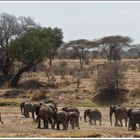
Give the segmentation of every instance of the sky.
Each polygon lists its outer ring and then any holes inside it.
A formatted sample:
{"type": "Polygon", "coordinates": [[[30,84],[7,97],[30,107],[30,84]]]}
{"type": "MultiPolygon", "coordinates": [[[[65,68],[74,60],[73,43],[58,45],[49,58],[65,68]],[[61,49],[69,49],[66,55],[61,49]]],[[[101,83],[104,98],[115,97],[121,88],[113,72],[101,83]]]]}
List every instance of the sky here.
{"type": "Polygon", "coordinates": [[[14,15],[18,17],[19,16],[30,16],[38,23],[43,26],[50,27],[56,27],[61,28],[64,34],[64,41],[67,42],[72,40],[81,39],[88,39],[90,40],[97,39],[101,38],[105,36],[115,35],[130,36],[134,41],[132,42],[137,44],[140,43],[140,2],[88,2],[84,1],[86,2],[0,2],[0,13],[6,12],[6,13],[14,15]]]}

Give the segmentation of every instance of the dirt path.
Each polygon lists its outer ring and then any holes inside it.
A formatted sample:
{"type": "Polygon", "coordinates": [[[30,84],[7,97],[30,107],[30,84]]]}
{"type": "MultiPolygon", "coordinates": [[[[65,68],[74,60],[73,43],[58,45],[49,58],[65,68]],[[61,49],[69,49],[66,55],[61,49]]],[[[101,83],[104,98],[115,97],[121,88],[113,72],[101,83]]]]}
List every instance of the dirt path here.
{"type": "Polygon", "coordinates": [[[2,114],[2,118],[4,122],[4,124],[2,125],[0,125],[0,137],[134,137],[132,136],[139,137],[140,135],[139,130],[135,131],[137,132],[128,131],[126,127],[111,127],[109,121],[109,112],[108,108],[99,108],[99,109],[102,113],[103,118],[102,121],[102,126],[99,126],[99,124],[97,121],[97,126],[89,125],[89,124],[84,122],[83,116],[83,112],[85,108],[79,108],[80,110],[81,115],[82,119],[80,121],[80,130],[76,129],[74,130],[73,131],[69,125],[69,127],[67,131],[60,130],[60,131],[49,129],[50,130],[42,129],[36,129],[37,126],[38,125],[33,122],[32,118],[25,118],[22,116],[18,107],[0,107],[0,110],[2,114]]]}

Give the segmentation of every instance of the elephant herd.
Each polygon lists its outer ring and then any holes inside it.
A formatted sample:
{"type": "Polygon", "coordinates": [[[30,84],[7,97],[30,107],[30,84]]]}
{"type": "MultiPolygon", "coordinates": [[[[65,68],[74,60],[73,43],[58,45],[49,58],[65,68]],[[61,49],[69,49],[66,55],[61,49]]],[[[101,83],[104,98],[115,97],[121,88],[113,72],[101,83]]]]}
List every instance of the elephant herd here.
{"type": "MultiPolygon", "coordinates": [[[[41,121],[43,121],[43,128],[49,129],[49,123],[52,129],[54,129],[60,130],[60,125],[62,125],[63,129],[63,130],[67,130],[69,125],[70,125],[72,129],[75,129],[76,127],[79,129],[80,129],[79,122],[81,119],[80,112],[78,108],[70,106],[68,106],[61,108],[61,109],[57,107],[57,104],[53,102],[43,103],[31,103],[27,101],[20,103],[21,114],[25,116],[26,117],[30,117],[30,112],[32,115],[32,119],[33,117],[34,122],[38,123],[38,127],[36,128],[41,128],[41,121]]],[[[110,117],[110,123],[112,126],[112,116],[114,113],[115,119],[115,121],[114,126],[118,126],[123,127],[122,121],[124,118],[125,122],[125,126],[127,127],[127,122],[128,124],[128,130],[136,130],[137,127],[136,124],[139,124],[139,129],[140,127],[140,110],[138,109],[125,109],[127,108],[120,106],[122,105],[113,105],[111,106],[110,107],[109,115],[110,117]],[[128,121],[129,118],[129,123],[128,121]]],[[[97,121],[99,121],[99,125],[103,124],[102,123],[102,116],[101,112],[97,109],[85,109],[84,112],[84,118],[85,122],[87,122],[87,118],[88,116],[88,121],[90,125],[94,124],[95,126],[97,121]]]]}

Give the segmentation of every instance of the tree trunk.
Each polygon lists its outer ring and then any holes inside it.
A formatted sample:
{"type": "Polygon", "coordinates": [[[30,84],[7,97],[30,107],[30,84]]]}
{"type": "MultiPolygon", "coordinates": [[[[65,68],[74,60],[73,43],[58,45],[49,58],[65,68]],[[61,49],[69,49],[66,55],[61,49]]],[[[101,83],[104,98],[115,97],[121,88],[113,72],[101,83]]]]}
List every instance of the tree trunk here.
{"type": "Polygon", "coordinates": [[[52,58],[49,58],[49,73],[53,72],[52,71],[52,58]]]}
{"type": "Polygon", "coordinates": [[[29,70],[33,67],[33,64],[31,64],[23,66],[21,69],[20,68],[13,78],[10,84],[11,84],[12,87],[17,87],[18,81],[19,81],[22,74],[23,73],[29,70]]]}
{"type": "Polygon", "coordinates": [[[7,53],[5,55],[6,59],[5,57],[5,62],[4,63],[6,64],[3,65],[2,72],[4,76],[9,74],[9,72],[11,68],[12,62],[11,62],[9,57],[7,53]]]}

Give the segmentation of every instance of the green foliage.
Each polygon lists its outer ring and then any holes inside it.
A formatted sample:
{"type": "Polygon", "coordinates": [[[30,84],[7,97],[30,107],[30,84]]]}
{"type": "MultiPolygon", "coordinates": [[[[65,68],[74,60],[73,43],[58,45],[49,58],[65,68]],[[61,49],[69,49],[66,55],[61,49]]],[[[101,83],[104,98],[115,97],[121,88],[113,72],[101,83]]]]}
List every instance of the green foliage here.
{"type": "Polygon", "coordinates": [[[18,38],[12,41],[11,42],[8,48],[9,55],[14,59],[21,62],[25,64],[33,63],[37,63],[37,62],[42,60],[43,58],[48,56],[48,54],[52,47],[53,47],[56,45],[61,43],[62,42],[62,38],[61,34],[62,34],[61,30],[56,28],[53,29],[49,28],[39,28],[37,29],[31,29],[18,38]]]}

